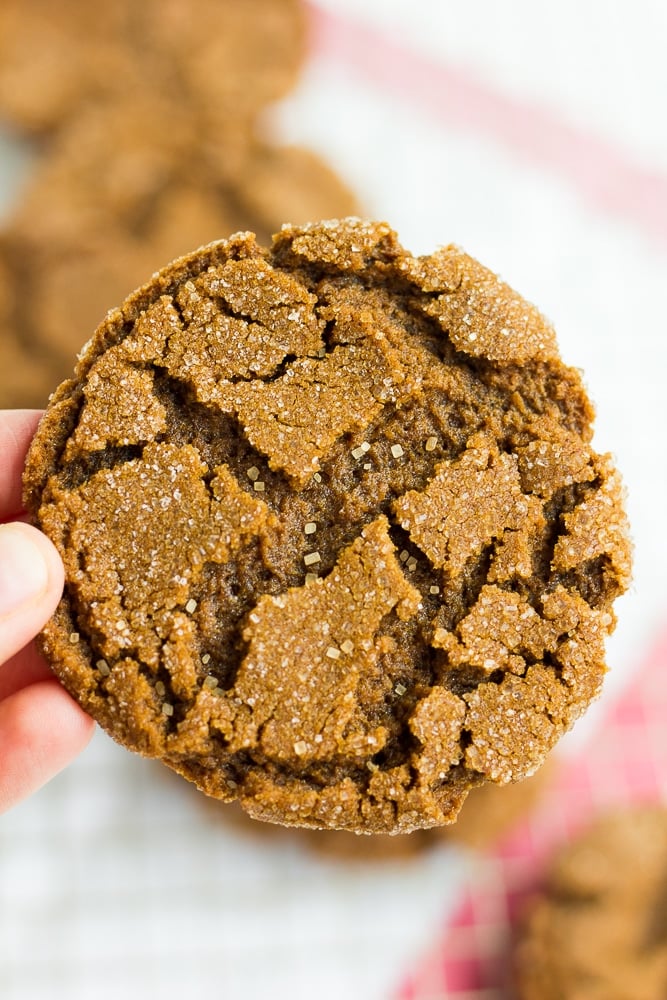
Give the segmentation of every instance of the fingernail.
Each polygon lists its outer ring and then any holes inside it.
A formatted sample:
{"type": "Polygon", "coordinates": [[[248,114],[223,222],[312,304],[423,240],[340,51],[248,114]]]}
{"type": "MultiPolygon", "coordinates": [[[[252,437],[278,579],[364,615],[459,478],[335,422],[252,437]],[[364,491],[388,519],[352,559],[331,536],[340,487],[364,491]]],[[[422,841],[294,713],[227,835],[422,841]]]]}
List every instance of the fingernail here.
{"type": "Polygon", "coordinates": [[[31,528],[19,522],[0,525],[0,616],[4,617],[13,613],[23,606],[39,597],[47,588],[49,576],[48,567],[41,549],[33,539],[31,528]]]}

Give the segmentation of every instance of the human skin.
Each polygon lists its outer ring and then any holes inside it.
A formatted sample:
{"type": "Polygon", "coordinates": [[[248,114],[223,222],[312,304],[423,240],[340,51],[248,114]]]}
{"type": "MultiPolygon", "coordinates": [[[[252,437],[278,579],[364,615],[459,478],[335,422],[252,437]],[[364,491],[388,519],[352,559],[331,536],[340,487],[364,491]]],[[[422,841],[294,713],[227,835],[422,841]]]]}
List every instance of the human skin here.
{"type": "Polygon", "coordinates": [[[70,697],[53,675],[36,648],[34,638],[53,612],[62,593],[63,570],[59,554],[47,537],[24,521],[21,497],[21,476],[27,450],[42,413],[35,410],[0,410],[0,812],[4,812],[38,789],[63,768],[87,745],[95,724],[70,697]]]}

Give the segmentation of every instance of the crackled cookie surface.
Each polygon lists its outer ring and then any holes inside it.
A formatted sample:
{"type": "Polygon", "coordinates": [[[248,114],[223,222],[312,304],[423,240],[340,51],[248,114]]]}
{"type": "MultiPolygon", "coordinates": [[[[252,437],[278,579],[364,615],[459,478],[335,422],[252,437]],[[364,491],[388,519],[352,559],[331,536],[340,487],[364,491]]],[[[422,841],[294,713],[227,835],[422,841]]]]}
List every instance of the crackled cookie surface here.
{"type": "Polygon", "coordinates": [[[605,816],[558,857],[544,889],[528,916],[516,954],[517,980],[520,1000],[555,1000],[562,997],[580,997],[584,1000],[661,1000],[667,993],[667,933],[665,891],[667,872],[667,809],[647,806],[605,816]]]}
{"type": "MultiPolygon", "coordinates": [[[[53,144],[48,157],[37,167],[0,235],[0,324],[15,345],[11,350],[0,343],[0,359],[9,352],[6,365],[0,365],[0,406],[44,406],[50,392],[72,371],[72,360],[103,315],[148,275],[168,260],[210,241],[218,234],[249,228],[266,242],[285,218],[296,224],[325,216],[354,214],[359,207],[351,192],[317,155],[296,147],[272,147],[255,140],[244,143],[243,170],[236,163],[237,176],[225,178],[211,170],[204,157],[192,159],[197,140],[186,116],[171,108],[171,133],[164,135],[165,103],[145,96],[100,112],[99,108],[78,118],[53,144]]],[[[224,148],[230,165],[232,158],[228,141],[224,148]]]]}
{"type": "Polygon", "coordinates": [[[27,508],[59,547],[67,567],[64,600],[42,637],[45,652],[65,685],[108,732],[131,749],[160,759],[213,796],[240,802],[255,817],[289,824],[366,831],[402,832],[452,822],[469,789],[487,781],[504,783],[530,775],[598,692],[604,671],[604,639],[613,627],[612,600],[628,585],[629,553],[620,484],[609,458],[590,449],[592,411],[577,373],[560,362],[553,331],[536,309],[454,246],[417,259],[402,248],[388,225],[350,219],[282,229],[267,252],[247,233],[209,246],[169,266],[107,317],[84,353],[74,378],[56,392],[32,447],[25,479],[27,508]]]}

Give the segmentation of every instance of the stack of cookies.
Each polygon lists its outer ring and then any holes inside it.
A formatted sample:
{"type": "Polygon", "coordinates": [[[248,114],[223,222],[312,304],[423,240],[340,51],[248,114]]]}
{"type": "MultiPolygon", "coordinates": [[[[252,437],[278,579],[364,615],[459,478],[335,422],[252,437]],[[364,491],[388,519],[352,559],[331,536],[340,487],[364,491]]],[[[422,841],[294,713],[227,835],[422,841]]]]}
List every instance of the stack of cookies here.
{"type": "Polygon", "coordinates": [[[265,241],[287,220],[295,223],[353,213],[358,205],[346,186],[321,159],[306,149],[280,146],[263,135],[262,122],[268,106],[294,86],[307,51],[305,9],[299,0],[165,0],[134,4],[129,0],[114,0],[93,12],[75,0],[7,0],[0,7],[0,122],[35,147],[36,165],[0,235],[0,406],[43,406],[56,385],[71,373],[76,355],[106,312],[166,261],[230,232],[250,229],[265,241]]]}

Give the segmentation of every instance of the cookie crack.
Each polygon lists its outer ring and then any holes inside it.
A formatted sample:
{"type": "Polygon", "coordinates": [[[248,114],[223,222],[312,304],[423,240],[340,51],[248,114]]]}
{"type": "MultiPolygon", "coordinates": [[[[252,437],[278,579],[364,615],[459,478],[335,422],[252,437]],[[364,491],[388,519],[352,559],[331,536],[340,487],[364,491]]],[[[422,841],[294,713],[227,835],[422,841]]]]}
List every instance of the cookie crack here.
{"type": "MultiPolygon", "coordinates": [[[[220,384],[230,385],[259,383],[268,384],[275,381],[284,376],[287,369],[299,356],[287,351],[281,361],[277,363],[268,375],[252,374],[246,376],[238,374],[228,375],[220,379],[220,384]]],[[[206,300],[215,306],[219,315],[242,322],[248,329],[255,329],[263,331],[269,340],[273,335],[270,327],[247,314],[232,308],[225,299],[218,296],[209,295],[206,300]]],[[[190,333],[193,324],[185,315],[184,310],[177,297],[172,295],[170,299],[170,304],[176,313],[181,325],[181,333],[190,333]]],[[[196,387],[193,381],[179,376],[170,371],[167,364],[161,364],[155,359],[152,364],[166,372],[173,378],[183,382],[191,387],[192,393],[196,394],[196,387]]],[[[178,336],[178,332],[173,332],[165,340],[165,354],[169,352],[174,338],[178,336]]],[[[271,312],[277,311],[275,307],[271,312]]]]}
{"type": "Polygon", "coordinates": [[[235,475],[241,487],[251,495],[260,496],[269,506],[277,508],[276,493],[280,496],[291,489],[287,476],[280,470],[270,469],[269,458],[251,444],[241,420],[236,414],[223,412],[216,404],[196,400],[192,386],[188,381],[169,374],[165,368],[157,368],[154,385],[157,398],[167,410],[169,441],[179,444],[189,444],[196,447],[210,472],[204,478],[209,486],[215,467],[225,464],[235,475]],[[262,491],[254,485],[258,482],[265,487],[262,491]]]}
{"type": "Polygon", "coordinates": [[[117,446],[109,445],[99,450],[85,453],[63,464],[63,484],[66,489],[75,490],[82,486],[98,473],[105,470],[112,470],[134,460],[142,458],[146,443],[138,444],[117,446]]]}

